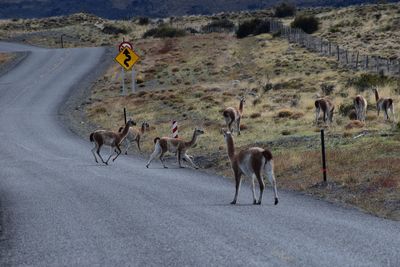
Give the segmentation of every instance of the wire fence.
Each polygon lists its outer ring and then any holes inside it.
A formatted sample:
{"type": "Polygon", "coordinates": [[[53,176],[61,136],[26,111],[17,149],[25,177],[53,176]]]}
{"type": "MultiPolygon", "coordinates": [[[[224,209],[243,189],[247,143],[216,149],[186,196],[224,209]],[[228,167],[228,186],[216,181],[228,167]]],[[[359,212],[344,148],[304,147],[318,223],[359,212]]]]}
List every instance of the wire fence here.
{"type": "Polygon", "coordinates": [[[400,76],[400,61],[386,58],[375,55],[362,54],[358,51],[353,51],[324,39],[323,38],[311,35],[298,28],[293,28],[285,25],[280,21],[273,19],[269,19],[271,33],[280,33],[282,37],[287,39],[291,43],[296,43],[304,47],[310,51],[318,53],[324,56],[335,57],[341,67],[342,66],[350,69],[363,71],[391,76],[400,76]]]}

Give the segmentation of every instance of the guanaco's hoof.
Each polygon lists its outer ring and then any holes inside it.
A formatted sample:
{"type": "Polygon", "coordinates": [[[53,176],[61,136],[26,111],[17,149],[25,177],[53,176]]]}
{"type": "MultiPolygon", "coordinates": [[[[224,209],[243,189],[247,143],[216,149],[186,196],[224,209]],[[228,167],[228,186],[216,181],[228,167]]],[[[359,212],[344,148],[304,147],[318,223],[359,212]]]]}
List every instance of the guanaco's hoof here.
{"type": "Polygon", "coordinates": [[[256,205],[257,203],[257,201],[255,200],[253,200],[253,205],[256,205]]]}
{"type": "Polygon", "coordinates": [[[277,205],[279,201],[278,202],[278,198],[275,198],[275,202],[274,205],[277,205]]]}
{"type": "Polygon", "coordinates": [[[146,164],[146,168],[149,168],[148,164],[147,166],[146,164]]]}
{"type": "Polygon", "coordinates": [[[233,201],[229,204],[235,205],[236,203],[236,201],[233,201]]]}
{"type": "Polygon", "coordinates": [[[261,205],[261,202],[260,201],[255,204],[257,205],[261,205]]]}
{"type": "Polygon", "coordinates": [[[166,169],[168,169],[168,167],[166,166],[162,166],[166,169]]]}

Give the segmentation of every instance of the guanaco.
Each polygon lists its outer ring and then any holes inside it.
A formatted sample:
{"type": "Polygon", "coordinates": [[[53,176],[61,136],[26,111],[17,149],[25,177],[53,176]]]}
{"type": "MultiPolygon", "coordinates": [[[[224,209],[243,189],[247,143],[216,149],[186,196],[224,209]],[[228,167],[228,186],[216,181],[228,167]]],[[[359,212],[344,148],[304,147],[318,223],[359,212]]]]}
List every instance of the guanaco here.
{"type": "MultiPolygon", "coordinates": [[[[144,121],[144,123],[143,121],[139,130],[138,130],[130,128],[126,137],[123,142],[124,142],[125,148],[125,155],[127,155],[128,150],[132,142],[136,142],[137,146],[139,151],[141,151],[140,142],[141,138],[144,136],[145,132],[149,130],[149,126],[150,127],[148,122],[144,121]]],[[[122,132],[124,128],[125,127],[120,127],[119,132],[122,132]]]]}
{"type": "Polygon", "coordinates": [[[367,100],[361,95],[357,95],[353,100],[354,105],[356,112],[357,120],[362,121],[364,122],[366,117],[367,109],[367,100]]]}
{"type": "Polygon", "coordinates": [[[377,115],[379,116],[380,111],[383,110],[385,120],[390,120],[388,110],[390,110],[393,120],[394,122],[394,108],[393,99],[391,98],[381,98],[379,95],[378,89],[376,88],[374,88],[376,103],[377,115]]]}
{"type": "Polygon", "coordinates": [[[242,150],[236,154],[232,135],[230,131],[222,130],[227,146],[228,155],[235,178],[236,186],[235,196],[231,204],[236,204],[241,182],[242,173],[252,179],[253,204],[261,205],[263,193],[265,186],[263,176],[265,172],[270,182],[273,186],[275,198],[275,205],[278,205],[278,197],[274,172],[274,167],[272,154],[269,150],[258,147],[253,147],[242,150]],[[255,193],[255,178],[257,178],[260,189],[259,199],[257,201],[255,193]]]}
{"type": "Polygon", "coordinates": [[[154,158],[158,156],[164,168],[168,167],[164,164],[163,157],[166,152],[176,153],[178,163],[180,168],[184,168],[181,164],[181,156],[187,161],[196,169],[199,168],[193,162],[190,156],[187,155],[187,150],[195,145],[197,141],[198,136],[204,134],[204,130],[195,128],[191,141],[185,141],[180,138],[164,137],[161,138],[157,137],[154,140],[155,146],[154,151],[151,155],[149,160],[146,165],[147,169],[154,158]]]}
{"type": "Polygon", "coordinates": [[[101,147],[104,145],[108,146],[117,153],[113,160],[114,162],[121,153],[120,144],[126,137],[128,133],[130,127],[136,125],[136,122],[131,119],[129,119],[126,124],[122,132],[118,133],[112,131],[102,130],[98,130],[90,134],[90,141],[95,143],[95,147],[91,150],[96,162],[98,162],[96,155],[97,154],[103,163],[107,165],[109,161],[113,154],[112,152],[107,160],[105,162],[100,154],[101,147]],[[96,150],[96,154],[95,153],[96,150]]]}
{"type": "Polygon", "coordinates": [[[225,120],[227,126],[230,132],[231,131],[232,132],[233,131],[232,126],[233,122],[234,124],[235,122],[237,130],[239,136],[240,134],[240,123],[242,116],[243,112],[243,108],[245,101],[245,97],[244,96],[240,97],[239,98],[240,102],[239,104],[239,108],[230,107],[226,108],[223,112],[223,116],[225,120]]]}
{"type": "Polygon", "coordinates": [[[332,123],[333,121],[333,119],[334,105],[332,101],[326,98],[319,98],[315,101],[316,113],[316,117],[315,121],[316,125],[318,123],[318,119],[320,115],[321,109],[323,113],[323,119],[325,123],[327,120],[332,123]]]}

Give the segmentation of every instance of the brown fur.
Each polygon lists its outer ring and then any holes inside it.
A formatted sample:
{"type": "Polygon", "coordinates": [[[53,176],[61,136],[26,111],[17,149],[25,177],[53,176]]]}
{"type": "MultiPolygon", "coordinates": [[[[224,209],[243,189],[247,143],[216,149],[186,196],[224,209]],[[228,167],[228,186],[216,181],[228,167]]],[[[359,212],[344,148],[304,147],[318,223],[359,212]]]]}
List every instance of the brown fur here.
{"type": "Polygon", "coordinates": [[[245,175],[249,176],[252,180],[253,204],[261,204],[262,200],[262,197],[265,186],[263,179],[263,175],[265,171],[266,171],[270,181],[274,187],[275,199],[275,205],[278,204],[278,201],[275,178],[273,172],[273,160],[272,153],[268,150],[257,147],[254,147],[243,150],[236,154],[232,136],[230,132],[223,131],[225,140],[227,144],[228,156],[231,162],[231,166],[235,177],[236,187],[235,195],[234,199],[230,204],[236,204],[241,182],[241,176],[245,175]],[[259,200],[257,201],[255,197],[254,180],[254,175],[257,179],[259,184],[260,190],[259,200]]]}
{"type": "Polygon", "coordinates": [[[98,163],[97,159],[96,154],[97,154],[104,164],[108,165],[108,162],[113,154],[110,155],[106,162],[104,161],[100,154],[101,147],[104,145],[110,146],[112,150],[114,147],[117,154],[113,159],[114,162],[121,153],[120,144],[124,139],[127,135],[130,127],[137,123],[130,119],[126,124],[122,132],[118,133],[110,131],[102,130],[98,130],[90,134],[90,141],[95,143],[95,147],[92,150],[95,160],[98,163]]]}
{"type": "Polygon", "coordinates": [[[353,100],[353,102],[356,112],[356,119],[363,122],[365,121],[365,119],[367,111],[367,102],[365,98],[361,95],[357,95],[353,100]]]}
{"type": "Polygon", "coordinates": [[[180,138],[164,137],[160,138],[158,137],[154,139],[155,147],[154,151],[151,156],[146,166],[148,168],[151,162],[154,158],[158,156],[164,168],[168,168],[164,165],[163,157],[166,152],[176,153],[179,166],[182,168],[181,161],[182,156],[187,161],[191,163],[194,168],[199,169],[193,162],[190,156],[187,155],[187,150],[195,145],[197,141],[197,137],[202,134],[204,134],[204,131],[196,128],[193,133],[192,139],[189,141],[185,141],[180,138]]]}
{"type": "MultiPolygon", "coordinates": [[[[144,136],[145,132],[149,130],[150,126],[149,125],[146,121],[144,121],[139,129],[134,129],[130,128],[127,136],[124,141],[125,145],[125,154],[127,154],[129,148],[131,143],[133,142],[137,142],[136,143],[139,151],[141,151],[140,142],[141,138],[144,136]]],[[[124,127],[120,127],[119,132],[121,132],[123,128],[124,127]]]]}
{"type": "Polygon", "coordinates": [[[223,116],[229,130],[230,131],[234,130],[232,128],[233,123],[236,123],[236,128],[239,136],[240,134],[240,121],[242,117],[243,113],[243,107],[245,102],[245,98],[244,97],[240,97],[240,99],[239,108],[230,107],[226,108],[223,112],[223,116]]]}
{"type": "Polygon", "coordinates": [[[379,95],[378,89],[376,88],[374,88],[374,90],[376,102],[377,115],[379,116],[380,111],[383,110],[385,120],[390,120],[389,113],[389,111],[391,111],[393,123],[395,121],[394,118],[394,110],[393,99],[391,98],[381,98],[379,95]]]}
{"type": "Polygon", "coordinates": [[[335,108],[333,103],[330,99],[326,98],[320,98],[315,101],[316,113],[316,121],[315,119],[316,124],[318,123],[318,119],[321,111],[323,112],[323,118],[324,122],[327,122],[327,119],[331,124],[333,121],[333,116],[334,108],[335,108]]]}

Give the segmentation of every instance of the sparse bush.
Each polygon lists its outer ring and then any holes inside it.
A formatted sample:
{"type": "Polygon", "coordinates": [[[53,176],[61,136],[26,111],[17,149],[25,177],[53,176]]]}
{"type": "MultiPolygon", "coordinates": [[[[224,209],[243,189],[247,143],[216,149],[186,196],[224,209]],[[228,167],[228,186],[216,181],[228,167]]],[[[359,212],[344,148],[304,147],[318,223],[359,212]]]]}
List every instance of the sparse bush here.
{"type": "Polygon", "coordinates": [[[250,116],[250,118],[254,119],[257,118],[261,117],[261,113],[257,112],[256,113],[252,113],[250,116]]]}
{"type": "Polygon", "coordinates": [[[105,25],[103,29],[102,30],[103,33],[107,34],[111,34],[115,35],[120,34],[126,34],[129,32],[123,27],[118,27],[114,25],[108,24],[110,25],[105,25]]]}
{"type": "Polygon", "coordinates": [[[294,28],[299,28],[303,30],[305,32],[310,34],[313,33],[319,29],[319,21],[315,16],[311,15],[310,16],[304,15],[299,15],[301,16],[296,16],[295,20],[291,23],[291,27],[294,28]]]}
{"type": "Polygon", "coordinates": [[[206,25],[202,27],[202,32],[216,32],[233,31],[235,26],[233,22],[228,19],[224,18],[226,19],[222,19],[214,20],[206,25]]]}
{"type": "Polygon", "coordinates": [[[321,89],[324,94],[325,95],[327,96],[332,94],[335,88],[335,86],[331,84],[327,84],[323,83],[322,85],[321,83],[321,89]]]}
{"type": "Polygon", "coordinates": [[[272,32],[272,37],[275,38],[280,37],[282,33],[281,33],[280,29],[279,31],[277,31],[273,33],[272,32]]]}
{"type": "Polygon", "coordinates": [[[338,110],[340,115],[344,117],[350,116],[349,115],[351,111],[352,111],[354,107],[353,103],[344,103],[340,105],[339,106],[339,110],[338,110]]]}
{"type": "Polygon", "coordinates": [[[380,74],[376,74],[364,73],[357,77],[349,80],[347,83],[348,86],[353,86],[358,90],[362,92],[375,86],[383,86],[387,85],[390,81],[390,78],[389,78],[382,73],[380,74]]]}
{"type": "Polygon", "coordinates": [[[264,93],[265,93],[273,89],[273,84],[269,82],[267,82],[263,87],[263,89],[264,93]]]}
{"type": "Polygon", "coordinates": [[[145,25],[149,24],[149,18],[147,17],[140,17],[138,20],[138,24],[141,25],[145,25]]]}
{"type": "Polygon", "coordinates": [[[151,37],[160,38],[165,38],[170,37],[168,38],[177,37],[181,37],[186,35],[186,31],[181,29],[177,29],[166,25],[160,25],[159,27],[151,29],[147,31],[143,34],[143,38],[151,37]]]}
{"type": "Polygon", "coordinates": [[[285,17],[294,16],[296,12],[296,7],[292,4],[284,2],[275,7],[274,16],[277,17],[281,18],[285,17]]]}
{"type": "Polygon", "coordinates": [[[264,33],[269,33],[270,31],[270,26],[269,22],[264,20],[258,19],[251,19],[253,20],[246,21],[239,25],[238,29],[236,33],[237,38],[243,38],[250,35],[258,35],[264,33]]]}
{"type": "Polygon", "coordinates": [[[293,114],[293,112],[291,110],[287,109],[281,109],[283,110],[279,110],[277,114],[277,117],[280,118],[287,118],[292,116],[293,114]]]}

